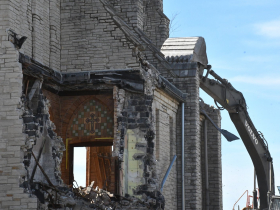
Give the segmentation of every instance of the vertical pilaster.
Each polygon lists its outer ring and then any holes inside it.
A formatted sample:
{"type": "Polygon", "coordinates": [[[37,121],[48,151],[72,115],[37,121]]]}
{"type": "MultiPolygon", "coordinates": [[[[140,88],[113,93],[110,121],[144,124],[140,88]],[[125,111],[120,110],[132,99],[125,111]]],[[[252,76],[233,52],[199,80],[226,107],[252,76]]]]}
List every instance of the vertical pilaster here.
{"type": "MultiPolygon", "coordinates": [[[[201,162],[202,184],[202,203],[203,209],[206,209],[207,204],[206,183],[206,177],[207,175],[205,166],[206,162],[205,160],[207,159],[208,165],[208,183],[209,205],[209,209],[223,209],[222,196],[222,178],[221,155],[221,135],[219,131],[215,128],[209,120],[207,120],[206,125],[207,141],[207,145],[205,145],[205,136],[204,132],[205,128],[205,116],[201,115],[201,162]],[[207,157],[205,153],[205,147],[207,146],[207,153],[207,157]]],[[[219,110],[209,106],[205,104],[204,109],[207,113],[210,118],[220,127],[221,125],[221,118],[219,110]]]]}
{"type": "MultiPolygon", "coordinates": [[[[208,129],[207,134],[208,132],[208,159],[209,169],[208,174],[209,172],[209,198],[210,202],[209,209],[223,209],[222,196],[222,171],[221,148],[221,135],[219,131],[208,121],[208,126],[207,124],[208,129]]],[[[211,107],[210,108],[211,110],[208,115],[209,115],[218,126],[219,127],[221,127],[221,118],[220,111],[211,107]]]]}
{"type": "Polygon", "coordinates": [[[50,43],[50,5],[49,1],[39,0],[32,0],[32,28],[33,26],[32,35],[32,46],[33,48],[32,55],[35,60],[38,61],[47,66],[49,66],[50,58],[50,47],[49,49],[50,43]]]}
{"type": "MultiPolygon", "coordinates": [[[[184,149],[185,161],[184,165],[185,167],[183,176],[185,177],[185,209],[202,209],[202,201],[201,168],[201,151],[200,140],[199,99],[199,82],[198,69],[196,75],[191,77],[179,78],[174,79],[174,83],[179,89],[188,94],[188,96],[185,104],[184,115],[185,120],[184,121],[185,125],[184,140],[185,144],[184,148],[180,148],[181,142],[177,140],[177,154],[181,154],[181,149],[184,149]]],[[[178,185],[178,209],[182,208],[182,201],[180,198],[182,186],[178,185]]],[[[178,139],[182,139],[180,134],[181,130],[181,125],[180,120],[177,120],[177,135],[178,139]]],[[[181,171],[180,162],[182,161],[182,157],[179,157],[177,164],[177,171],[179,171],[181,171]]],[[[177,179],[181,180],[182,175],[178,172],[177,175],[177,179]]],[[[181,119],[181,115],[177,114],[177,118],[181,119]]]]}
{"type": "Polygon", "coordinates": [[[49,64],[50,68],[57,70],[60,70],[60,0],[49,0],[49,24],[50,24],[49,28],[50,38],[50,49],[49,64]]]}

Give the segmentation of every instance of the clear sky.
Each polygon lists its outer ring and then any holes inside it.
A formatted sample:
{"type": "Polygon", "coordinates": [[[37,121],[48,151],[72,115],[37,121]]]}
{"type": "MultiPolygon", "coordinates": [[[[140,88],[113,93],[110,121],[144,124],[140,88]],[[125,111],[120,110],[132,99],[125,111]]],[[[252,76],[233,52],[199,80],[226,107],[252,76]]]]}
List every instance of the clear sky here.
{"type": "MultiPolygon", "coordinates": [[[[207,48],[208,62],[212,65],[212,69],[222,77],[228,79],[236,89],[242,92],[247,102],[249,114],[256,128],[263,133],[269,145],[269,149],[273,158],[275,174],[275,184],[280,186],[280,139],[279,141],[280,98],[280,0],[199,0],[195,1],[179,0],[164,0],[164,13],[171,19],[176,16],[173,22],[173,30],[170,36],[175,37],[201,36],[205,38],[207,48]]],[[[234,203],[242,194],[247,189],[251,195],[253,188],[253,165],[242,141],[228,142],[222,138],[223,194],[223,202],[225,210],[232,209],[234,203]]],[[[239,136],[226,111],[222,111],[222,128],[227,130],[239,136]]],[[[213,100],[202,92],[201,94],[205,102],[214,105],[213,100]]],[[[245,207],[245,198],[238,203],[242,208],[245,207]]]]}

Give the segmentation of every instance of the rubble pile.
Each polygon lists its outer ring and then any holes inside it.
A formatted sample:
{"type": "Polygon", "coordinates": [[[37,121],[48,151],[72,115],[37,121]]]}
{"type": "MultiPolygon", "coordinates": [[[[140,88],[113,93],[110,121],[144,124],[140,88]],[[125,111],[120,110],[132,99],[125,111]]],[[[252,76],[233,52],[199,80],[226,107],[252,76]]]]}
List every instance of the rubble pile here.
{"type": "Polygon", "coordinates": [[[142,199],[127,195],[124,197],[116,195],[111,194],[108,192],[104,190],[97,187],[94,190],[93,186],[94,182],[92,182],[91,185],[85,188],[79,187],[81,188],[76,189],[76,194],[78,193],[80,194],[82,198],[89,200],[91,204],[90,203],[89,207],[97,210],[108,210],[112,209],[117,210],[125,209],[129,210],[136,209],[142,210],[151,209],[163,209],[163,206],[158,204],[160,203],[155,199],[148,196],[142,196],[142,199]]]}
{"type": "MultiPolygon", "coordinates": [[[[104,190],[97,187],[94,190],[93,186],[94,182],[92,182],[90,186],[86,187],[73,188],[49,186],[49,185],[42,183],[32,183],[32,193],[35,194],[40,202],[38,209],[43,210],[55,209],[66,210],[123,210],[144,210],[151,209],[160,210],[165,208],[157,200],[149,196],[142,196],[142,199],[137,198],[132,196],[128,196],[122,197],[123,196],[114,195],[109,192],[104,190]]],[[[163,196],[161,197],[164,202],[163,196]]]]}

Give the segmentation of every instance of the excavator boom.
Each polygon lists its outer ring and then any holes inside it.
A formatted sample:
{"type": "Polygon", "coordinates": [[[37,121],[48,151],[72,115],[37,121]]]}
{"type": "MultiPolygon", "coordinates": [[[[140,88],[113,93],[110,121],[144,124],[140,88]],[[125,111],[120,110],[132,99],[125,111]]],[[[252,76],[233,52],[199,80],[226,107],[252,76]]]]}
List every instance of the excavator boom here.
{"type": "Polygon", "coordinates": [[[218,107],[221,109],[226,109],[240,136],[252,160],[256,173],[258,182],[260,197],[260,210],[268,208],[270,196],[274,194],[274,178],[272,160],[270,153],[268,149],[267,143],[262,134],[258,132],[249,116],[245,99],[240,91],[237,91],[227,80],[223,79],[212,70],[211,71],[209,67],[207,70],[206,76],[203,76],[203,71],[200,71],[200,87],[215,100],[215,103],[219,103],[222,107],[218,107]],[[208,76],[210,74],[216,79],[209,79],[208,76]]]}

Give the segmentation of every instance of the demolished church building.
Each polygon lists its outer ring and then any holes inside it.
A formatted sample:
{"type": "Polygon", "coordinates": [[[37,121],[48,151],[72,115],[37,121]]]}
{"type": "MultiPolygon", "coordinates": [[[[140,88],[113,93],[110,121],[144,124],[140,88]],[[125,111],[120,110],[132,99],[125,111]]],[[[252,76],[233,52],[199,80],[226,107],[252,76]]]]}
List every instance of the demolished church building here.
{"type": "MultiPolygon", "coordinates": [[[[199,82],[199,72],[206,68],[208,64],[205,40],[201,37],[169,38],[169,19],[163,14],[163,0],[15,0],[0,0],[0,85],[1,91],[0,118],[0,209],[158,209],[206,209],[222,209],[221,135],[212,124],[208,122],[200,111],[199,82]],[[74,147],[86,147],[86,186],[78,187],[73,174],[74,162],[74,147]],[[167,170],[174,157],[176,159],[170,171],[167,170]]],[[[219,110],[205,104],[203,108],[219,127],[221,119],[219,110]]]]}

